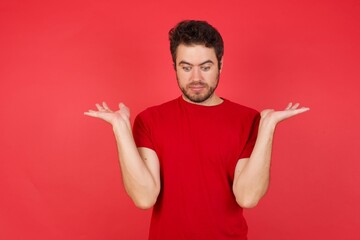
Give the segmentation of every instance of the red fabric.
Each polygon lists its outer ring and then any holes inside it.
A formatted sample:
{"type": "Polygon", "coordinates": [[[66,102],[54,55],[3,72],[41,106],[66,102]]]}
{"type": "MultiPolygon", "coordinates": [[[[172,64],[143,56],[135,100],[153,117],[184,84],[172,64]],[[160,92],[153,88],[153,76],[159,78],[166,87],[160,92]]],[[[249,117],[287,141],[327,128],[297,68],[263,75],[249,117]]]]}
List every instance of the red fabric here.
{"type": "Polygon", "coordinates": [[[160,160],[161,172],[161,192],[153,210],[149,239],[153,240],[184,239],[246,239],[247,227],[242,208],[236,203],[232,190],[232,183],[236,164],[238,159],[250,157],[256,138],[259,119],[259,113],[254,110],[231,102],[225,99],[222,104],[209,107],[192,104],[185,101],[180,97],[176,99],[161,105],[149,108],[138,115],[134,124],[134,137],[138,147],[146,147],[155,150],[160,160]]]}

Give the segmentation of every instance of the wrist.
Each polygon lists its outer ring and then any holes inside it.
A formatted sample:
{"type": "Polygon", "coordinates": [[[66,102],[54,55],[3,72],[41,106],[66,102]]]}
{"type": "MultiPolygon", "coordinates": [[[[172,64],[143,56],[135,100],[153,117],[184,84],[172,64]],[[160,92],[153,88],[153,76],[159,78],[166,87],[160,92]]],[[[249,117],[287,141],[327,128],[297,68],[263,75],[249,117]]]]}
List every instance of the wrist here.
{"type": "Polygon", "coordinates": [[[274,132],[276,128],[277,123],[270,118],[266,117],[262,117],[260,120],[259,127],[259,132],[262,131],[260,132],[266,131],[264,132],[274,133],[274,132]]]}
{"type": "Polygon", "coordinates": [[[114,130],[115,134],[117,132],[121,134],[123,134],[123,132],[125,132],[129,130],[128,126],[124,120],[118,120],[112,123],[113,132],[114,130]]]}

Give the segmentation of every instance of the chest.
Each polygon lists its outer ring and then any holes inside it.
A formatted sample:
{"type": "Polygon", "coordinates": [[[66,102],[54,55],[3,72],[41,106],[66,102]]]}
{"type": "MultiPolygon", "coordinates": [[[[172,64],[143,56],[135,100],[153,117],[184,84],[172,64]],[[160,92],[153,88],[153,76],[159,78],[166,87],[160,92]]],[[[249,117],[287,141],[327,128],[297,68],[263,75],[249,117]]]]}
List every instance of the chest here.
{"type": "Polygon", "coordinates": [[[172,114],[161,116],[157,125],[159,127],[153,131],[153,141],[162,166],[166,168],[174,168],[174,172],[190,166],[196,170],[201,169],[205,169],[209,171],[216,171],[221,170],[228,171],[229,167],[234,165],[238,159],[245,145],[249,135],[249,126],[244,125],[242,119],[231,114],[219,114],[215,113],[207,114],[192,112],[191,114],[185,111],[180,111],[172,114]]]}

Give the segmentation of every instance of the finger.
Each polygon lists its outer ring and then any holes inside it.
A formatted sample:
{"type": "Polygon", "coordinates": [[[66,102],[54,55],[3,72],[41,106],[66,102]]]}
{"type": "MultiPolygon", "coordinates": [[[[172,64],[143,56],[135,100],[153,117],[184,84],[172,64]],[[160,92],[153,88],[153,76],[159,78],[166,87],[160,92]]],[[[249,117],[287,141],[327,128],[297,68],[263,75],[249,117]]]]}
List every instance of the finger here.
{"type": "Polygon", "coordinates": [[[303,113],[310,110],[310,108],[306,107],[301,107],[303,108],[296,109],[295,108],[294,113],[297,114],[303,113]]]}
{"type": "Polygon", "coordinates": [[[291,108],[292,104],[292,102],[290,102],[285,109],[285,110],[289,110],[291,108]]]}
{"type": "Polygon", "coordinates": [[[108,111],[111,111],[107,104],[105,103],[107,102],[103,102],[102,104],[104,109],[108,111]]]}
{"type": "Polygon", "coordinates": [[[291,108],[292,109],[297,109],[298,108],[300,104],[298,103],[294,104],[291,108]]]}
{"type": "Polygon", "coordinates": [[[303,107],[298,110],[302,110],[307,111],[311,109],[308,107],[303,107]]]}
{"type": "Polygon", "coordinates": [[[84,112],[84,115],[93,117],[97,117],[97,112],[92,110],[87,111],[89,112],[84,112]]]}
{"type": "Polygon", "coordinates": [[[97,103],[96,106],[99,111],[104,111],[105,110],[101,105],[97,103]]]}

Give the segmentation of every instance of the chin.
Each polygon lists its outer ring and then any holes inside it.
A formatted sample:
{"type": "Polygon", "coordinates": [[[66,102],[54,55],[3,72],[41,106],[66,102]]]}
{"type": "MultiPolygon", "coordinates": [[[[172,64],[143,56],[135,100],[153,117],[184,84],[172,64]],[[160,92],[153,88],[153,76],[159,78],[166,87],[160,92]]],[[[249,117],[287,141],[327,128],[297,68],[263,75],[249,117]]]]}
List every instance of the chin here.
{"type": "Polygon", "coordinates": [[[185,95],[186,98],[192,102],[198,103],[202,103],[208,100],[211,96],[210,94],[210,96],[206,95],[205,96],[201,95],[192,95],[194,96],[189,95],[185,95]]]}

